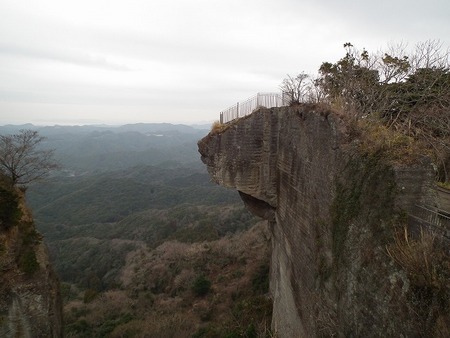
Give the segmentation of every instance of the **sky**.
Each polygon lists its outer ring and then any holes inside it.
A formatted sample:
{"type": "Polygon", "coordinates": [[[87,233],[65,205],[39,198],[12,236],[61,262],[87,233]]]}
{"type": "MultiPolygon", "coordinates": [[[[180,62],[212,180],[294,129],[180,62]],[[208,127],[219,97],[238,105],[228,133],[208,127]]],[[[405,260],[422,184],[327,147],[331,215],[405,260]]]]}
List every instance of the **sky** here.
{"type": "Polygon", "coordinates": [[[259,92],[277,92],[284,77],[302,72],[315,74],[323,61],[335,62],[345,54],[343,43],[350,42],[358,48],[373,51],[384,49],[390,44],[402,43],[412,46],[419,42],[437,38],[446,49],[450,44],[450,1],[446,0],[358,0],[164,0],[0,0],[0,125],[30,123],[38,125],[111,124],[162,122],[194,124],[211,122],[218,119],[220,111],[259,92]]]}

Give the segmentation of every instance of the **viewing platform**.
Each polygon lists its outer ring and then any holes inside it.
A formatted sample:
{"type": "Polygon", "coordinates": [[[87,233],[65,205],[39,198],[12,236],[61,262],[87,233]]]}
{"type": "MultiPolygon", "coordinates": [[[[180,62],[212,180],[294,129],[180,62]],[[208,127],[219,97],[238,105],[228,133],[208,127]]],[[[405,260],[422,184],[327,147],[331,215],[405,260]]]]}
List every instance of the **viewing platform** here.
{"type": "Polygon", "coordinates": [[[288,101],[282,93],[257,93],[257,94],[242,102],[238,102],[234,105],[220,112],[220,123],[226,123],[238,118],[240,118],[250,114],[255,110],[260,107],[268,108],[286,106],[288,101]]]}

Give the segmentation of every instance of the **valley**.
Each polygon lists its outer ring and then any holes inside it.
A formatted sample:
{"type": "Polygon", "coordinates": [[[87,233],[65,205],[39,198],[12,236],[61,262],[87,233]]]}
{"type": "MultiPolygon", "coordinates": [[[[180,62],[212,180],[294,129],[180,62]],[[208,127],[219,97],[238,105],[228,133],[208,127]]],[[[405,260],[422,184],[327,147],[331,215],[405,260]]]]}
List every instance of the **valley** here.
{"type": "Polygon", "coordinates": [[[222,188],[211,182],[208,174],[200,161],[195,142],[209,131],[189,127],[164,124],[142,124],[117,127],[44,127],[37,130],[46,138],[44,146],[55,150],[54,155],[63,170],[52,173],[51,177],[28,187],[26,195],[38,229],[48,247],[52,263],[61,281],[61,291],[64,303],[65,333],[67,337],[132,337],[191,336],[202,337],[223,336],[229,334],[253,336],[270,332],[271,301],[268,295],[269,251],[270,236],[265,223],[261,223],[244,208],[237,192],[222,188]]]}

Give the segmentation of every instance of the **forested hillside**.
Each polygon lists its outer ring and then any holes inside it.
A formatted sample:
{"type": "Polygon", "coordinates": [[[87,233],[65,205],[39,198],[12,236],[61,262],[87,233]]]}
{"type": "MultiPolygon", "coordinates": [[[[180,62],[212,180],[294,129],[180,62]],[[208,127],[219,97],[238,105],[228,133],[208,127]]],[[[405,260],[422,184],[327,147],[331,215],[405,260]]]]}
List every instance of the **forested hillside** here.
{"type": "Polygon", "coordinates": [[[144,332],[161,337],[175,333],[187,336],[194,334],[205,335],[265,331],[270,325],[271,302],[265,295],[268,290],[268,252],[269,236],[263,223],[247,233],[258,221],[245,210],[237,193],[212,184],[199,158],[196,142],[209,131],[166,124],[141,124],[118,127],[97,126],[69,127],[56,127],[12,126],[0,127],[0,134],[14,133],[23,128],[35,129],[46,138],[43,147],[52,149],[63,169],[53,173],[47,180],[30,185],[27,190],[27,197],[38,228],[47,243],[54,266],[61,280],[65,309],[66,334],[71,337],[83,337],[138,336],[144,332]]]}

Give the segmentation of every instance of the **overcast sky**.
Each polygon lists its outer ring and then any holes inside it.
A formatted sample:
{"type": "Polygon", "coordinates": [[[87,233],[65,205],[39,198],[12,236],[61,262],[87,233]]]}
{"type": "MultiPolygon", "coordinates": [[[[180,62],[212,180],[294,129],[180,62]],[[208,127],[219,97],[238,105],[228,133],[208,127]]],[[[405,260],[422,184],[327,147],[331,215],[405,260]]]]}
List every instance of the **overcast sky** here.
{"type": "Polygon", "coordinates": [[[323,61],[334,62],[344,55],[343,43],[351,42],[357,47],[374,51],[385,48],[388,43],[404,42],[411,46],[420,41],[439,39],[446,47],[450,46],[450,0],[358,0],[121,0],[0,0],[0,125],[11,123],[58,124],[118,124],[142,122],[162,122],[195,123],[217,120],[219,111],[258,92],[278,91],[282,79],[288,74],[294,75],[302,71],[314,74],[323,61]]]}

